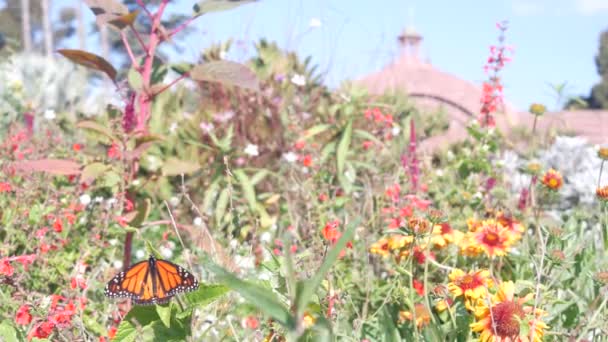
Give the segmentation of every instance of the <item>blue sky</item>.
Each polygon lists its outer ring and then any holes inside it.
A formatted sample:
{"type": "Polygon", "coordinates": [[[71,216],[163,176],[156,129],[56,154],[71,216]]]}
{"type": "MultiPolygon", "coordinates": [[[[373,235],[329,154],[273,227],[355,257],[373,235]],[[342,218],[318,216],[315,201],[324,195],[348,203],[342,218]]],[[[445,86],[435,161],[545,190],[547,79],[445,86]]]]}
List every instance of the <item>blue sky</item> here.
{"type": "MultiPolygon", "coordinates": [[[[205,46],[231,37],[241,42],[230,55],[231,59],[242,60],[253,50],[252,43],[261,37],[276,41],[283,47],[312,57],[322,70],[327,72],[326,81],[330,86],[339,85],[342,80],[358,78],[381,68],[398,55],[397,35],[407,26],[412,26],[424,36],[422,54],[437,68],[478,84],[485,79],[482,67],[487,57],[489,44],[496,44],[497,31],[494,23],[504,19],[509,20],[507,43],[515,47],[514,61],[504,69],[505,98],[519,109],[525,109],[533,102],[541,102],[555,108],[555,93],[548,84],[568,82],[567,94],[588,94],[590,87],[599,80],[593,59],[597,51],[599,33],[608,28],[608,0],[494,0],[490,1],[400,0],[262,0],[227,12],[210,14],[200,17],[193,23],[197,30],[188,36],[184,44],[188,48],[178,58],[194,61],[205,46]],[[322,21],[321,27],[312,28],[308,25],[313,17],[322,21]]],[[[189,13],[194,0],[175,0],[172,4],[174,12],[189,13]]],[[[79,0],[54,0],[54,7],[77,2],[79,0]]],[[[96,52],[97,45],[89,43],[89,50],[96,52]]],[[[94,17],[88,12],[91,22],[94,17]]]]}

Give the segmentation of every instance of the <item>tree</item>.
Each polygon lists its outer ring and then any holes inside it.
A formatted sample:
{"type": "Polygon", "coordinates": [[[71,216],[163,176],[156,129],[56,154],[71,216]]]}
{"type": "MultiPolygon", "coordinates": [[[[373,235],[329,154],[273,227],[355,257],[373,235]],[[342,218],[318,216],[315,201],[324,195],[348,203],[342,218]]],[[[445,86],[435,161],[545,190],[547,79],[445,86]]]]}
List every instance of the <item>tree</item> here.
{"type": "Polygon", "coordinates": [[[589,107],[596,109],[608,109],[608,29],[600,35],[599,50],[595,58],[595,61],[598,73],[601,78],[600,82],[594,86],[588,99],[589,107]]]}

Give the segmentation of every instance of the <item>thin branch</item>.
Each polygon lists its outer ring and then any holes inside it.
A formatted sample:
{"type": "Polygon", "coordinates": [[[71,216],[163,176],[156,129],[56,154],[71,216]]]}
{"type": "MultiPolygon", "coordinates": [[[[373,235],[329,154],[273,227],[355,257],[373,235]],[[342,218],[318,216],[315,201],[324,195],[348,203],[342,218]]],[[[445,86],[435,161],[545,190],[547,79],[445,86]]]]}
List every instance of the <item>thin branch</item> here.
{"type": "Polygon", "coordinates": [[[150,96],[153,97],[154,97],[163,92],[178,82],[185,78],[189,76],[189,73],[185,73],[181,75],[177,78],[150,96]]]}
{"type": "Polygon", "coordinates": [[[141,47],[146,53],[146,54],[148,53],[148,49],[143,40],[140,34],[135,28],[133,25],[130,25],[130,27],[139,43],[141,47]]]}
{"type": "Polygon", "coordinates": [[[172,30],[171,31],[168,36],[169,36],[170,39],[172,37],[183,30],[195,20],[198,16],[197,17],[193,17],[189,18],[184,22],[177,27],[172,30]]]}
{"type": "MultiPolygon", "coordinates": [[[[185,252],[186,248],[186,247],[177,228],[177,224],[172,213],[168,203],[165,199],[164,203],[166,207],[171,220],[171,223],[179,240],[182,247],[185,252]]],[[[191,271],[193,269],[194,269],[191,263],[189,258],[186,258],[191,271]]]]}
{"type": "Polygon", "coordinates": [[[121,38],[124,45],[127,51],[129,57],[134,68],[139,71],[140,67],[139,63],[135,57],[133,53],[129,43],[127,39],[125,31],[121,31],[121,38]]]}
{"type": "Polygon", "coordinates": [[[153,18],[153,14],[148,10],[146,6],[143,2],[143,0],[137,0],[137,3],[144,11],[150,18],[151,19],[153,18]]]}

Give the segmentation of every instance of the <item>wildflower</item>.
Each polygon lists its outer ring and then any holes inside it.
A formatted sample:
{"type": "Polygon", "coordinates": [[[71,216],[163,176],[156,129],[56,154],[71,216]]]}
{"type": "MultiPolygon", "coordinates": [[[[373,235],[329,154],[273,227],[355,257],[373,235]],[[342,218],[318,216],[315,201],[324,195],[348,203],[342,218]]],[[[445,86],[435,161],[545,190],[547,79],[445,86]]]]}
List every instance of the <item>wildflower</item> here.
{"type": "Polygon", "coordinates": [[[29,341],[30,340],[34,337],[41,339],[45,339],[50,336],[55,326],[53,323],[49,322],[43,322],[38,324],[30,331],[30,332],[27,337],[29,341]]]}
{"type": "Polygon", "coordinates": [[[305,328],[307,329],[311,327],[315,324],[316,320],[310,313],[306,312],[305,312],[302,319],[302,323],[304,327],[305,328]]]}
{"type": "Polygon", "coordinates": [[[529,108],[530,113],[531,113],[534,115],[539,116],[543,115],[546,111],[547,110],[546,106],[537,103],[533,103],[529,108]]]}
{"type": "Polygon", "coordinates": [[[312,166],[312,156],[309,154],[306,155],[302,157],[302,162],[303,166],[308,167],[312,166]]]}
{"type": "Polygon", "coordinates": [[[86,289],[87,287],[86,279],[83,277],[79,275],[80,276],[72,277],[71,280],[70,285],[72,289],[80,288],[82,289],[86,289]]]}
{"type": "Polygon", "coordinates": [[[480,341],[524,341],[541,342],[544,334],[544,330],[549,327],[539,318],[544,312],[538,308],[534,313],[534,307],[523,304],[535,295],[531,293],[522,298],[515,298],[515,289],[512,281],[501,283],[497,292],[491,299],[491,304],[484,301],[479,301],[480,305],[475,310],[476,322],[470,324],[471,331],[480,333],[480,341]],[[521,329],[522,326],[527,326],[527,329],[521,329]]]}
{"type": "Polygon", "coordinates": [[[291,79],[291,81],[294,85],[301,86],[305,86],[306,84],[306,79],[304,75],[298,74],[294,74],[291,79]]]}
{"type": "Polygon", "coordinates": [[[395,125],[391,130],[391,134],[394,136],[398,136],[401,131],[401,128],[399,126],[395,125]]]}
{"type": "Polygon", "coordinates": [[[435,225],[432,232],[431,242],[437,247],[442,248],[446,246],[451,243],[459,244],[462,239],[465,235],[460,231],[456,230],[451,227],[449,223],[445,222],[440,224],[435,225]]]}
{"type": "Polygon", "coordinates": [[[451,306],[453,302],[452,299],[448,298],[445,299],[442,299],[436,302],[435,306],[434,306],[436,311],[440,313],[446,310],[451,306]]]}
{"type": "Polygon", "coordinates": [[[255,316],[251,315],[247,317],[246,317],[244,321],[244,326],[248,328],[249,329],[254,330],[258,329],[259,325],[259,321],[255,316]]]}
{"type": "Polygon", "coordinates": [[[557,171],[553,169],[549,169],[544,175],[541,181],[547,188],[554,191],[558,190],[562,187],[563,183],[563,179],[561,174],[557,171]]]}
{"type": "Polygon", "coordinates": [[[498,256],[503,256],[510,248],[511,243],[512,245],[513,236],[508,229],[504,227],[499,223],[493,220],[483,221],[482,226],[477,231],[470,233],[473,241],[476,242],[489,257],[498,256]]]}
{"type": "Polygon", "coordinates": [[[17,311],[15,319],[15,323],[19,325],[28,325],[32,320],[32,316],[29,311],[29,306],[27,305],[22,305],[17,311]]]}
{"type": "Polygon", "coordinates": [[[396,234],[391,236],[388,240],[388,249],[391,250],[398,250],[403,248],[406,246],[411,244],[414,240],[413,236],[404,235],[398,234],[396,234]]]}
{"type": "Polygon", "coordinates": [[[107,157],[110,159],[118,159],[120,158],[122,154],[119,145],[115,142],[113,142],[107,152],[107,157]]]}
{"type": "Polygon", "coordinates": [[[472,257],[476,257],[480,255],[484,251],[480,245],[475,241],[471,239],[470,232],[468,237],[467,235],[462,241],[461,240],[460,247],[461,248],[460,252],[462,255],[472,257]]]}
{"type": "Polygon", "coordinates": [[[389,240],[385,238],[382,238],[376,242],[371,245],[370,249],[370,253],[380,255],[383,257],[385,257],[389,255],[389,240]]]}
{"type": "Polygon", "coordinates": [[[8,258],[4,258],[0,260],[0,274],[4,275],[9,277],[13,275],[14,271],[14,269],[10,263],[8,258]]]}
{"type": "Polygon", "coordinates": [[[203,222],[202,218],[198,216],[194,218],[193,223],[194,226],[202,226],[203,222]]]}
{"type": "Polygon", "coordinates": [[[394,202],[398,202],[400,197],[400,189],[401,191],[400,184],[396,183],[393,185],[388,187],[385,191],[385,196],[387,196],[390,200],[394,202]]]}
{"type": "Polygon", "coordinates": [[[608,160],[608,147],[600,147],[598,150],[598,157],[603,160],[608,160]]]}
{"type": "Polygon", "coordinates": [[[416,292],[421,296],[424,296],[424,283],[417,280],[418,279],[413,279],[412,282],[413,287],[416,292]]]}
{"type": "Polygon", "coordinates": [[[289,163],[292,163],[298,160],[298,156],[296,153],[289,151],[291,152],[284,153],[282,157],[286,161],[289,163]]]}
{"type": "Polygon", "coordinates": [[[608,186],[603,186],[605,187],[597,188],[596,191],[596,195],[599,200],[604,201],[608,201],[608,186]]]}
{"type": "Polygon", "coordinates": [[[373,148],[374,142],[370,140],[367,140],[362,143],[362,145],[363,149],[367,150],[371,148],[372,146],[373,148]]]}
{"type": "Polygon", "coordinates": [[[411,217],[408,221],[408,227],[416,234],[424,234],[429,232],[430,228],[430,223],[426,219],[418,217],[411,217]]]}
{"type": "Polygon", "coordinates": [[[63,226],[61,220],[62,219],[56,218],[52,226],[54,231],[58,233],[62,232],[63,228],[63,226]]]}
{"type": "Polygon", "coordinates": [[[524,233],[525,231],[525,227],[518,221],[511,216],[506,215],[504,212],[500,211],[496,214],[496,221],[502,225],[502,226],[507,228],[513,234],[518,236],[524,233]]]}
{"type": "Polygon", "coordinates": [[[206,134],[208,134],[212,132],[214,128],[214,127],[213,123],[201,122],[199,126],[202,131],[206,134]]]}
{"type": "Polygon", "coordinates": [[[472,300],[476,300],[481,298],[485,298],[487,291],[486,291],[488,287],[492,286],[493,283],[490,277],[490,274],[488,270],[473,271],[466,273],[459,269],[454,269],[449,275],[450,282],[447,286],[449,291],[456,297],[463,296],[467,299],[472,300]]]}
{"type": "Polygon", "coordinates": [[[301,140],[297,141],[294,145],[294,148],[297,150],[301,150],[305,147],[306,143],[305,141],[301,140]]]}
{"type": "Polygon", "coordinates": [[[56,114],[54,110],[52,109],[48,109],[44,112],[43,116],[45,119],[50,121],[55,119],[56,118],[56,114]]]}
{"type": "MultiPolygon", "coordinates": [[[[424,304],[418,303],[414,307],[414,311],[416,319],[415,325],[420,328],[429,324],[431,318],[430,313],[424,304]]],[[[413,314],[409,311],[399,311],[399,322],[402,323],[409,320],[409,321],[413,320],[413,314]]]]}
{"type": "Polygon", "coordinates": [[[531,162],[527,164],[526,171],[531,174],[535,174],[539,173],[541,169],[541,165],[539,163],[535,162],[531,162]]]}
{"type": "Polygon", "coordinates": [[[79,199],[80,203],[85,206],[89,204],[91,202],[91,198],[90,195],[86,194],[84,194],[79,197],[79,199]]]}
{"type": "Polygon", "coordinates": [[[8,192],[12,191],[12,187],[11,187],[10,183],[6,182],[0,182],[0,193],[7,192],[8,192]]]}
{"type": "Polygon", "coordinates": [[[82,150],[82,145],[77,143],[75,143],[72,145],[72,149],[74,152],[78,152],[82,150]]]}
{"type": "Polygon", "coordinates": [[[258,156],[259,154],[258,146],[253,144],[248,144],[244,150],[244,153],[250,156],[258,156]]]}
{"type": "Polygon", "coordinates": [[[326,224],[322,230],[322,234],[324,238],[332,244],[334,244],[338,241],[341,236],[341,233],[338,229],[340,222],[339,220],[332,220],[334,221],[330,221],[326,224]]]}

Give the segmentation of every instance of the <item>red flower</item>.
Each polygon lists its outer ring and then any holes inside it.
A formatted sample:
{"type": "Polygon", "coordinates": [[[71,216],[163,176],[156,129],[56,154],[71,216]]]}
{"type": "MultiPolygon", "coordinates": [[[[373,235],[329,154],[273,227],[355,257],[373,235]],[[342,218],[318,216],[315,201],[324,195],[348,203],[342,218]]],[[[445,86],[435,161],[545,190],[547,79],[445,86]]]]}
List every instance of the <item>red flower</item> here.
{"type": "Polygon", "coordinates": [[[27,305],[22,305],[17,311],[15,320],[16,324],[21,325],[27,325],[32,321],[32,317],[29,311],[29,306],[27,305]]]}
{"type": "Polygon", "coordinates": [[[35,232],[35,236],[39,239],[45,238],[44,237],[48,230],[48,227],[43,227],[35,232]]]}
{"type": "Polygon", "coordinates": [[[70,213],[65,213],[64,216],[68,223],[70,224],[74,224],[76,219],[76,216],[74,214],[70,213]]]}
{"type": "Polygon", "coordinates": [[[50,336],[54,328],[54,324],[50,322],[43,322],[39,324],[38,324],[32,329],[28,335],[28,340],[30,340],[34,337],[41,339],[44,339],[50,336]]]}
{"type": "Polygon", "coordinates": [[[0,274],[7,276],[12,276],[14,272],[14,269],[10,263],[8,258],[2,258],[4,259],[0,260],[0,274]]]}
{"type": "Polygon", "coordinates": [[[6,182],[0,182],[0,193],[4,192],[8,192],[12,191],[12,187],[11,187],[10,183],[6,182]]]}
{"type": "Polygon", "coordinates": [[[71,280],[71,288],[73,289],[77,289],[75,288],[79,287],[82,289],[86,289],[87,287],[86,278],[85,280],[82,276],[78,276],[76,277],[72,277],[71,280]]]}
{"type": "Polygon", "coordinates": [[[53,227],[54,231],[58,233],[62,232],[63,228],[61,220],[58,218],[57,217],[53,223],[53,227]]]}
{"type": "Polygon", "coordinates": [[[324,193],[323,193],[318,196],[318,200],[321,202],[324,202],[328,200],[328,195],[324,193]]]}
{"type": "Polygon", "coordinates": [[[296,148],[294,149],[300,150],[304,148],[306,143],[304,142],[306,141],[297,141],[294,146],[296,148]]]}
{"type": "Polygon", "coordinates": [[[424,284],[421,282],[415,279],[413,281],[413,287],[416,292],[421,296],[424,296],[424,284]]]}
{"type": "Polygon", "coordinates": [[[35,258],[36,258],[36,254],[31,254],[29,255],[23,255],[12,257],[10,259],[11,261],[15,261],[21,263],[25,270],[26,269],[27,271],[27,267],[34,262],[35,258]]]}
{"type": "Polygon", "coordinates": [[[367,140],[362,143],[362,147],[367,150],[373,146],[374,144],[374,142],[370,140],[367,140]]]}
{"type": "Polygon", "coordinates": [[[119,159],[121,156],[121,151],[117,143],[113,142],[107,152],[107,157],[111,159],[119,159]]]}
{"type": "Polygon", "coordinates": [[[341,236],[341,232],[337,229],[340,224],[340,220],[334,220],[329,222],[328,222],[322,230],[322,234],[324,238],[332,244],[335,244],[341,236]]]}
{"type": "Polygon", "coordinates": [[[248,329],[256,330],[259,326],[259,322],[258,319],[254,316],[248,316],[245,320],[245,324],[248,329]]]}
{"type": "Polygon", "coordinates": [[[113,339],[115,337],[117,330],[117,328],[113,326],[108,330],[108,335],[110,339],[113,339]]]}
{"type": "Polygon", "coordinates": [[[78,152],[79,151],[82,149],[82,145],[77,143],[76,143],[74,144],[73,144],[72,148],[74,152],[78,152]]]}
{"type": "Polygon", "coordinates": [[[306,167],[311,167],[312,165],[312,156],[310,154],[306,154],[308,155],[303,156],[302,160],[302,164],[306,167]]]}
{"type": "Polygon", "coordinates": [[[413,216],[413,209],[412,207],[408,205],[400,209],[399,214],[402,217],[409,217],[413,216]]]}
{"type": "Polygon", "coordinates": [[[399,201],[400,191],[400,185],[396,183],[396,184],[393,185],[388,187],[385,191],[385,195],[394,202],[398,202],[399,201]]]}

